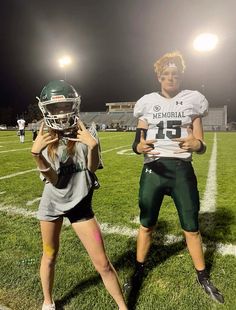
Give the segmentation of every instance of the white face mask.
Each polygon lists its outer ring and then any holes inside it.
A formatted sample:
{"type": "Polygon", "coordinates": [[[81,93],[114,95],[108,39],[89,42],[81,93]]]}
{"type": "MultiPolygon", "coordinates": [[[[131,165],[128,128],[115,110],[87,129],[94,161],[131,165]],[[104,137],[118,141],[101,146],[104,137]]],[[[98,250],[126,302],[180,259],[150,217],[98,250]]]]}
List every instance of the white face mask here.
{"type": "Polygon", "coordinates": [[[43,113],[45,124],[49,127],[55,130],[59,130],[61,131],[66,130],[70,128],[76,127],[79,113],[80,99],[80,97],[76,98],[72,98],[64,99],[60,101],[56,99],[57,100],[52,100],[43,102],[39,101],[39,107],[42,113],[43,113]]]}

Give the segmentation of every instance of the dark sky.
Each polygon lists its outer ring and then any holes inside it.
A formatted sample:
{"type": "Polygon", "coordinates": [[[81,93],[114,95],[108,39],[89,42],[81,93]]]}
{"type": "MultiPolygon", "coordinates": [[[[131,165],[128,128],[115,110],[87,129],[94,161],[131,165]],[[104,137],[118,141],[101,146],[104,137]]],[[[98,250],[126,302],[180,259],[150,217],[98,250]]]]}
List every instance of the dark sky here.
{"type": "Polygon", "coordinates": [[[62,54],[69,54],[73,60],[73,64],[67,69],[67,80],[74,85],[82,95],[81,111],[100,111],[105,110],[105,103],[119,101],[135,101],[144,94],[155,91],[158,87],[153,69],[153,62],[166,52],[178,49],[183,53],[187,66],[183,88],[202,90],[200,85],[205,84],[204,93],[212,106],[222,106],[228,103],[229,119],[236,121],[236,16],[236,0],[68,0],[64,1],[44,0],[10,0],[1,2],[1,76],[0,109],[4,107],[14,107],[15,114],[23,112],[30,103],[38,102],[34,97],[39,95],[43,86],[51,80],[64,78],[64,72],[59,68],[57,60],[62,54]],[[215,50],[206,54],[199,53],[193,50],[192,43],[195,36],[202,32],[213,32],[219,36],[219,44],[215,50]]]}

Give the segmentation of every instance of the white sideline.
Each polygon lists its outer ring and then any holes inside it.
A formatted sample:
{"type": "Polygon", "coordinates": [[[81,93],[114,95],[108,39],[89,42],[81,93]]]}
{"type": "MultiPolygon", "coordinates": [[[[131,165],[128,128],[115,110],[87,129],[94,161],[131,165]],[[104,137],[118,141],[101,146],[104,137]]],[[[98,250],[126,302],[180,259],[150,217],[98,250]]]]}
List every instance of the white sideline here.
{"type": "Polygon", "coordinates": [[[209,167],[207,179],[206,186],[203,198],[201,202],[201,207],[200,211],[201,213],[208,212],[215,212],[216,210],[216,204],[217,184],[217,177],[216,173],[217,169],[217,143],[216,134],[215,132],[214,137],[212,150],[211,157],[209,163],[209,167]]]}
{"type": "MultiPolygon", "coordinates": [[[[134,229],[123,226],[114,226],[108,223],[101,223],[100,225],[101,229],[104,234],[116,234],[124,236],[131,238],[136,237],[138,229],[134,229]]],[[[20,215],[22,216],[32,218],[30,217],[36,218],[36,213],[38,212],[32,211],[31,211],[13,206],[6,206],[2,204],[0,204],[0,211],[2,212],[6,212],[9,214],[16,215],[20,215]]],[[[236,245],[231,244],[227,244],[217,243],[216,246],[216,250],[219,254],[224,255],[232,255],[236,257],[236,245]]],[[[163,237],[164,243],[164,245],[169,245],[183,240],[183,236],[167,235],[161,236],[159,237],[163,237]]],[[[64,223],[65,226],[69,226],[70,224],[68,220],[65,220],[64,223]]],[[[162,245],[163,241],[157,241],[157,244],[161,243],[162,245]]],[[[205,247],[206,249],[206,245],[202,245],[205,247]]]]}

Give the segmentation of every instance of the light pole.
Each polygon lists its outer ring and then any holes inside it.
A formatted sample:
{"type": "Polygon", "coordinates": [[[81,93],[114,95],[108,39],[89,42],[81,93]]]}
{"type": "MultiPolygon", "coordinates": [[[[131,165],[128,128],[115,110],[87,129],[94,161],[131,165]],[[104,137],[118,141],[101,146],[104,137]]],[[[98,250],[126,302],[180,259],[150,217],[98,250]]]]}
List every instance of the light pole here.
{"type": "Polygon", "coordinates": [[[69,64],[70,66],[71,62],[71,58],[68,56],[64,56],[60,58],[59,57],[58,63],[59,61],[59,65],[63,70],[64,68],[64,80],[68,79],[67,78],[67,72],[66,70],[69,64]]]}

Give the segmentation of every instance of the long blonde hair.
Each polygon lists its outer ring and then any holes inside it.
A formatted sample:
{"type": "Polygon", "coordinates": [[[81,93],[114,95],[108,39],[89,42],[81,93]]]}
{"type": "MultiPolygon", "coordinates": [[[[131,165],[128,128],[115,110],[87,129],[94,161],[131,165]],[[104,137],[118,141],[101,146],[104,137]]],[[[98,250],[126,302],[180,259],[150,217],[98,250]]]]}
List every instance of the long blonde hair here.
{"type": "MultiPolygon", "coordinates": [[[[56,140],[58,141],[52,143],[48,145],[48,155],[51,160],[54,161],[56,157],[56,153],[59,145],[59,140],[56,140]]],[[[75,153],[75,145],[76,141],[74,141],[68,140],[67,145],[67,151],[68,155],[73,156],[75,153]]],[[[58,132],[50,128],[49,129],[49,133],[51,134],[52,138],[55,138],[58,134],[58,132]]]]}

